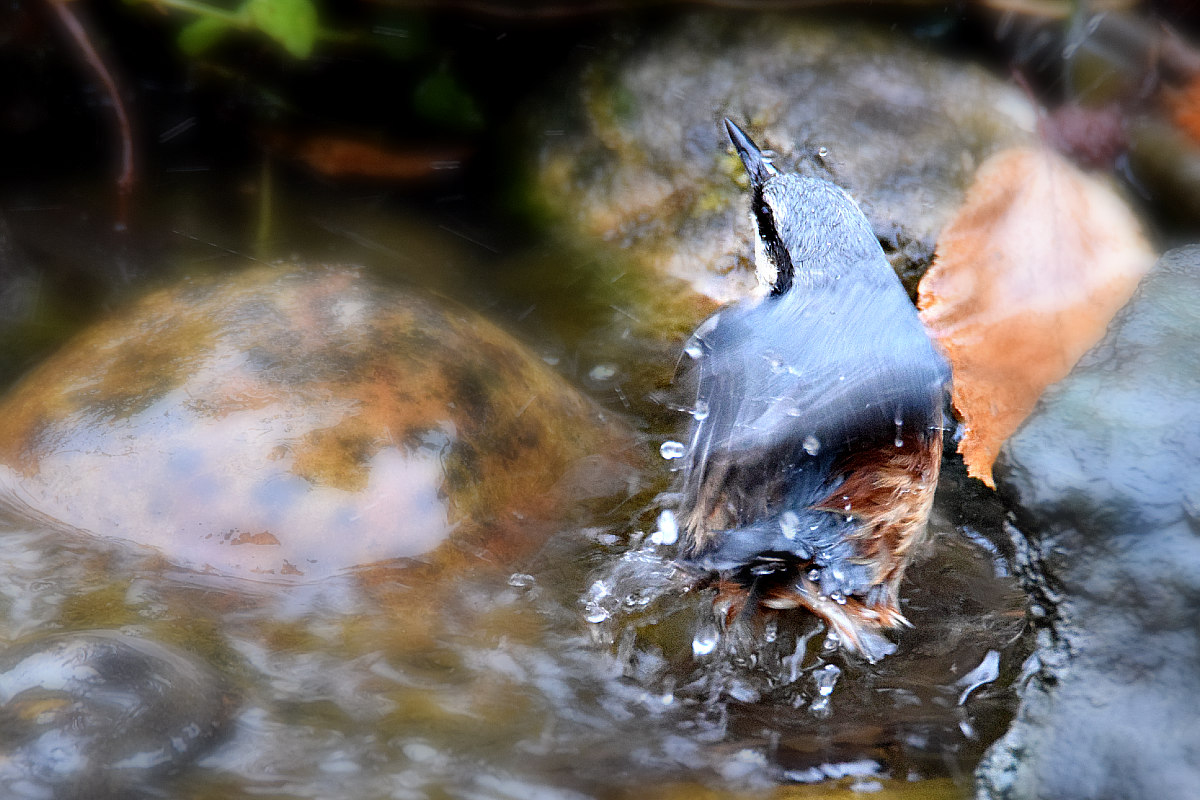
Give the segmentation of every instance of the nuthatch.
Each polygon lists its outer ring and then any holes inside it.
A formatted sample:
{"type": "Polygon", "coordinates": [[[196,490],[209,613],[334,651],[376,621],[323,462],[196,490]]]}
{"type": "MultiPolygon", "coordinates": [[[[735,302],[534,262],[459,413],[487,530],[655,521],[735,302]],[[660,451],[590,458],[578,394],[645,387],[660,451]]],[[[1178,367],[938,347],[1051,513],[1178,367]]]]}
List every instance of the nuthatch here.
{"type": "Polygon", "coordinates": [[[729,136],[750,176],[756,271],[770,294],[723,308],[698,328],[686,351],[696,359],[698,389],[693,424],[683,469],[684,558],[720,575],[723,592],[732,593],[731,616],[737,609],[806,607],[823,619],[845,647],[873,661],[895,650],[880,631],[908,623],[899,607],[899,585],[916,546],[923,538],[938,476],[942,445],[942,408],[950,369],[929,338],[861,210],[843,190],[827,181],[780,173],[743,131],[726,119],[729,136]]]}

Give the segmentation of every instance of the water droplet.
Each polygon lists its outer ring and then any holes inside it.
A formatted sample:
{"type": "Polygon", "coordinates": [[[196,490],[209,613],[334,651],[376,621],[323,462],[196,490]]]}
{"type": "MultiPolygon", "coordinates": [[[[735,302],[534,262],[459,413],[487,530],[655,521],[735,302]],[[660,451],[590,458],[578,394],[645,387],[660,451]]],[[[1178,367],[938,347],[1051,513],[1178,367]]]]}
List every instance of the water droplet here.
{"type": "Polygon", "coordinates": [[[828,149],[824,146],[820,146],[817,151],[818,157],[823,159],[827,157],[829,153],[828,149]]]}
{"type": "Polygon", "coordinates": [[[668,509],[664,509],[660,514],[657,521],[658,528],[651,535],[651,543],[658,545],[669,545],[678,542],[678,524],[672,511],[668,509]]]}
{"type": "Polygon", "coordinates": [[[811,456],[815,456],[819,453],[821,445],[819,439],[812,435],[810,435],[805,437],[802,443],[802,446],[806,453],[811,456]]]}
{"type": "Polygon", "coordinates": [[[513,573],[508,580],[508,585],[517,588],[531,588],[535,583],[535,578],[531,575],[523,573],[513,573]]]}
{"type": "Polygon", "coordinates": [[[895,447],[900,448],[904,446],[904,442],[903,437],[897,436],[894,441],[895,447]]]}
{"type": "Polygon", "coordinates": [[[719,633],[714,626],[704,625],[697,630],[693,639],[692,646],[693,653],[696,657],[709,655],[714,652],[719,642],[719,633]]]}
{"type": "Polygon", "coordinates": [[[662,443],[660,447],[660,454],[663,459],[668,460],[674,460],[683,457],[686,451],[685,447],[682,443],[675,441],[669,440],[662,443]]]}
{"type": "Polygon", "coordinates": [[[847,601],[846,595],[838,591],[830,592],[829,599],[839,605],[845,605],[847,601]]]}
{"type": "Polygon", "coordinates": [[[850,502],[846,502],[844,506],[844,510],[847,511],[851,511],[852,509],[852,503],[850,502]]]}
{"type": "Polygon", "coordinates": [[[831,713],[829,699],[828,697],[819,697],[814,699],[810,706],[810,711],[815,717],[823,719],[828,717],[831,713]]]}
{"type": "Polygon", "coordinates": [[[410,760],[416,762],[430,762],[438,756],[438,751],[433,747],[427,744],[420,742],[408,742],[402,746],[402,753],[410,760]]]}
{"type": "Polygon", "coordinates": [[[979,665],[956,681],[955,685],[963,688],[957,701],[959,706],[963,705],[971,694],[978,688],[994,681],[999,677],[1000,653],[994,650],[989,650],[979,665]]]}
{"type": "Polygon", "coordinates": [[[794,540],[799,532],[799,517],[794,511],[786,511],[780,517],[780,524],[781,530],[785,538],[789,540],[794,540]]]}
{"type": "Polygon", "coordinates": [[[699,339],[693,337],[693,338],[688,341],[684,348],[684,353],[694,360],[697,360],[701,358],[703,354],[703,348],[699,339]]]}
{"type": "Polygon", "coordinates": [[[709,406],[708,402],[702,399],[698,399],[691,413],[694,418],[698,421],[701,421],[705,419],[709,416],[709,406]]]}
{"type": "Polygon", "coordinates": [[[808,570],[807,577],[811,582],[818,582],[820,578],[821,574],[820,570],[816,568],[808,570]]]}
{"type": "Polygon", "coordinates": [[[754,703],[760,699],[761,693],[748,683],[744,681],[735,680],[731,682],[727,689],[729,696],[736,701],[743,703],[754,703]]]}
{"type": "Polygon", "coordinates": [[[610,380],[617,375],[618,369],[614,364],[602,363],[595,366],[589,371],[588,376],[592,381],[600,382],[610,380]]]}
{"type": "Polygon", "coordinates": [[[603,580],[597,580],[592,584],[587,593],[585,600],[584,616],[587,621],[594,624],[603,622],[609,618],[611,614],[609,607],[614,604],[610,587],[603,580]]]}
{"type": "Polygon", "coordinates": [[[633,609],[645,606],[649,604],[652,598],[651,593],[643,591],[636,591],[625,596],[622,601],[622,605],[627,609],[633,609]]]}
{"type": "Polygon", "coordinates": [[[841,674],[841,670],[836,665],[828,664],[819,669],[815,670],[813,674],[817,692],[820,697],[827,697],[831,695],[841,674]]]}

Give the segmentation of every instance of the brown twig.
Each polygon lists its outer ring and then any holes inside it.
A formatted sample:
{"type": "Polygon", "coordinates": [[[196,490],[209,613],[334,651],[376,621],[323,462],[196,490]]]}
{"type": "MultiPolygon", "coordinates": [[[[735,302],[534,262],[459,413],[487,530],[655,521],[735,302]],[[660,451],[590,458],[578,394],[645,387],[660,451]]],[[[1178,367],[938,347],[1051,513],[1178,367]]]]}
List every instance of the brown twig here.
{"type": "Polygon", "coordinates": [[[117,180],[118,204],[115,225],[116,230],[125,230],[128,226],[129,203],[134,182],[133,139],[129,119],[114,77],[94,47],[85,27],[70,7],[72,0],[48,0],[48,5],[53,9],[78,48],[84,60],[103,84],[110,98],[117,121],[121,147],[121,169],[117,180]]]}

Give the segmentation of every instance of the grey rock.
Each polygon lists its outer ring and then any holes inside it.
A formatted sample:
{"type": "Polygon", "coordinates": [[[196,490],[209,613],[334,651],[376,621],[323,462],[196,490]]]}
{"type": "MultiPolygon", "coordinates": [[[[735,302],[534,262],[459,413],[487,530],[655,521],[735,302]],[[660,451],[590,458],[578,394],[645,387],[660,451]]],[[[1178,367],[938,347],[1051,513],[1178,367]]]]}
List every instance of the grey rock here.
{"type": "Polygon", "coordinates": [[[996,471],[999,489],[1017,510],[1011,532],[1018,554],[1019,573],[1032,597],[1039,647],[1027,664],[1020,709],[1011,730],[989,751],[977,774],[979,798],[1105,798],[1188,797],[1200,786],[1200,557],[1200,469],[1200,245],[1168,252],[1142,282],[1133,300],[1111,324],[1108,333],[1064,381],[1048,390],[1031,418],[1006,445],[996,471]]]}

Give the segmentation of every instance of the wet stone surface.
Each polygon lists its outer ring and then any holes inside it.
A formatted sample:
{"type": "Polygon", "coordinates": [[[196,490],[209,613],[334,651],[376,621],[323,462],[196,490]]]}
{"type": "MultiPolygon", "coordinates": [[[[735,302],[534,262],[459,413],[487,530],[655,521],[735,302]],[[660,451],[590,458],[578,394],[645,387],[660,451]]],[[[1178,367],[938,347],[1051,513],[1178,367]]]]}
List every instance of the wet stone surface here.
{"type": "Polygon", "coordinates": [[[1200,481],[1195,465],[1200,445],[1200,324],[1200,247],[1190,246],[1164,254],[1102,341],[1076,367],[1069,377],[1047,391],[1035,413],[1006,445],[997,473],[999,487],[1018,514],[1011,532],[1021,576],[1035,604],[1034,617],[1039,621],[1038,648],[1025,666],[1020,712],[1011,729],[992,749],[978,772],[980,798],[1191,797],[1200,781],[1200,732],[1196,724],[1196,697],[1200,695],[1200,638],[1195,613],[1200,604],[1200,481]]]}
{"type": "Polygon", "coordinates": [[[486,551],[494,556],[536,547],[547,530],[515,521],[518,515],[538,518],[565,498],[554,489],[581,467],[596,473],[586,489],[593,494],[624,486],[618,474],[586,459],[620,455],[618,427],[506,334],[464,309],[376,283],[354,268],[256,268],[222,279],[195,279],[148,295],[130,308],[88,329],[17,386],[0,407],[6,425],[0,434],[0,503],[35,520],[153,547],[173,563],[199,571],[284,580],[314,579],[360,565],[415,557],[456,563],[486,551]]]}
{"type": "Polygon", "coordinates": [[[779,169],[828,179],[845,188],[863,208],[892,263],[911,292],[929,262],[938,232],[958,205],[977,165],[998,149],[1027,140],[1035,119],[1020,94],[976,66],[940,57],[889,32],[843,24],[833,28],[812,18],[700,14],[688,17],[667,33],[653,34],[605,58],[597,58],[564,89],[569,102],[551,104],[529,128],[537,149],[530,168],[533,202],[562,222],[568,239],[587,237],[624,248],[641,270],[681,278],[696,291],[722,302],[744,296],[754,285],[741,165],[728,150],[720,120],[725,115],[744,127],[761,146],[774,151],[779,169]]]}
{"type": "Polygon", "coordinates": [[[212,745],[229,719],[236,702],[229,689],[212,670],[189,655],[145,639],[103,630],[36,637],[0,652],[0,794],[9,798],[49,798],[55,800],[111,800],[151,796],[143,793],[212,745]]]}

